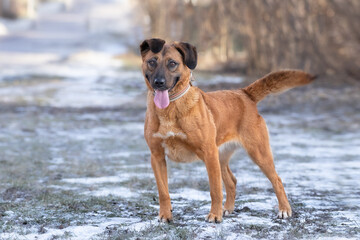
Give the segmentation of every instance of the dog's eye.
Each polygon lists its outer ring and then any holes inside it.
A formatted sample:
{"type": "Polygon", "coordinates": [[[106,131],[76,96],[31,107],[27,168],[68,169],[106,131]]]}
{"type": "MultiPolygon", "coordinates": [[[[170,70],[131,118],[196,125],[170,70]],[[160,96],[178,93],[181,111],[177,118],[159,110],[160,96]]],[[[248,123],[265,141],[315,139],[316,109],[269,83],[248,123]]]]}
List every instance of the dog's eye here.
{"type": "Polygon", "coordinates": [[[155,68],[157,64],[155,60],[149,60],[148,63],[149,68],[155,68]]]}
{"type": "Polygon", "coordinates": [[[177,65],[178,64],[174,61],[170,61],[168,65],[170,69],[171,68],[175,68],[177,65]]]}

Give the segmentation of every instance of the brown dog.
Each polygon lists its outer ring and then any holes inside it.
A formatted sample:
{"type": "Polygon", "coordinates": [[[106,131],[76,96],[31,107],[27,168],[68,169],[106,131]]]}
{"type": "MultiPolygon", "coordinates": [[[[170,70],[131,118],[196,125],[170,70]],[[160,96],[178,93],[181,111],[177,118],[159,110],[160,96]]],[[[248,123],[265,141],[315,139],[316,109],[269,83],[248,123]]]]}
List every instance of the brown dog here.
{"type": "Polygon", "coordinates": [[[271,182],[279,202],[279,218],[287,218],[293,214],[281,180],[275,170],[272,153],[270,148],[267,128],[264,120],[258,113],[256,104],[270,93],[277,93],[293,87],[304,85],[311,82],[314,77],[304,72],[292,70],[274,72],[256,81],[246,88],[220,91],[206,93],[190,84],[191,72],[197,65],[197,55],[196,48],[187,43],[178,42],[167,44],[162,39],[149,39],[142,42],[140,47],[143,64],[142,69],[146,83],[148,87],[147,106],[144,135],[151,152],[151,163],[158,187],[160,207],[159,220],[166,222],[172,219],[172,209],[168,189],[167,170],[165,156],[176,162],[190,162],[196,160],[201,160],[205,163],[210,183],[211,209],[206,219],[210,222],[221,222],[223,214],[227,215],[234,210],[236,180],[229,167],[229,161],[235,149],[241,145],[245,148],[252,160],[256,163],[271,182]],[[226,190],[226,201],[223,208],[222,180],[226,190]]]}

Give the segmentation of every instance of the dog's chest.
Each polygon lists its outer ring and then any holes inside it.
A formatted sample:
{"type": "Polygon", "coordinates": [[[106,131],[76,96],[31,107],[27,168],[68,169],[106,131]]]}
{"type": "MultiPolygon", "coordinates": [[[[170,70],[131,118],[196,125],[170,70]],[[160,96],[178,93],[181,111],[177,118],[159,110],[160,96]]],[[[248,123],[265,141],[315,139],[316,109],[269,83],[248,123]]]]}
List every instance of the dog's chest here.
{"type": "Polygon", "coordinates": [[[159,131],[153,134],[153,137],[163,139],[161,144],[165,151],[165,153],[170,160],[177,162],[185,162],[183,163],[199,160],[196,154],[190,150],[186,143],[187,139],[187,135],[179,128],[170,122],[160,125],[159,131]]]}

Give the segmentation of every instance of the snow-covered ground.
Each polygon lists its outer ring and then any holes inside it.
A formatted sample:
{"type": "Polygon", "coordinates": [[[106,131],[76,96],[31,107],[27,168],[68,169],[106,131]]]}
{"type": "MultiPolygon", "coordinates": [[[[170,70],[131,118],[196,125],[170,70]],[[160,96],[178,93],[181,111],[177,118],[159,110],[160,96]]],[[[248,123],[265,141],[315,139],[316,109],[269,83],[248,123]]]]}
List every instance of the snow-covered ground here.
{"type": "MultiPolygon", "coordinates": [[[[276,219],[277,202],[270,183],[249,159],[243,149],[233,156],[230,166],[238,180],[235,213],[225,218],[222,224],[206,224],[204,217],[210,209],[209,187],[205,166],[200,162],[188,164],[169,163],[169,184],[175,220],[170,224],[157,223],[158,202],[157,191],[150,164],[149,152],[143,137],[143,125],[146,89],[140,70],[126,69],[116,55],[124,53],[130,44],[138,45],[139,29],[131,23],[132,5],[127,1],[76,0],[68,11],[63,11],[60,5],[52,2],[41,6],[35,22],[28,21],[12,22],[0,20],[7,28],[8,34],[0,38],[0,239],[262,239],[360,239],[360,233],[360,162],[360,113],[355,106],[335,105],[334,109],[318,106],[317,102],[337,94],[335,89],[293,90],[279,97],[271,97],[259,106],[268,124],[276,168],[284,183],[294,214],[290,220],[276,219]],[[301,95],[308,90],[316,93],[310,98],[301,95]],[[298,102],[304,105],[298,108],[298,102]]],[[[194,77],[200,86],[243,83],[242,77],[199,74],[195,70],[194,77]]],[[[347,89],[349,97],[357,89],[347,89]]]]}

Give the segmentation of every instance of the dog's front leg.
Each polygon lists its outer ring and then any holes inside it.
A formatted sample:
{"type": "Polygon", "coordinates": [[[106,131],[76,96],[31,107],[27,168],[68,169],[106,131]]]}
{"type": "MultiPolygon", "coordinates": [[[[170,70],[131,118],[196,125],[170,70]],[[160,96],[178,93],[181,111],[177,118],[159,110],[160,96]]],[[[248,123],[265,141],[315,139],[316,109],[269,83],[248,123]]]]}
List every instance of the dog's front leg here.
{"type": "Polygon", "coordinates": [[[159,217],[159,221],[166,222],[170,222],[172,219],[171,206],[170,197],[168,189],[167,168],[166,163],[165,156],[163,152],[161,152],[156,153],[152,153],[151,156],[151,163],[152,167],[156,180],[158,190],[159,194],[159,202],[160,206],[159,217]]]}
{"type": "Polygon", "coordinates": [[[205,151],[204,154],[203,159],[205,163],[207,169],[209,180],[211,200],[211,208],[210,212],[206,218],[207,221],[212,222],[222,222],[222,202],[223,198],[222,189],[221,174],[221,170],[218,153],[218,149],[214,143],[214,146],[205,151]]]}

